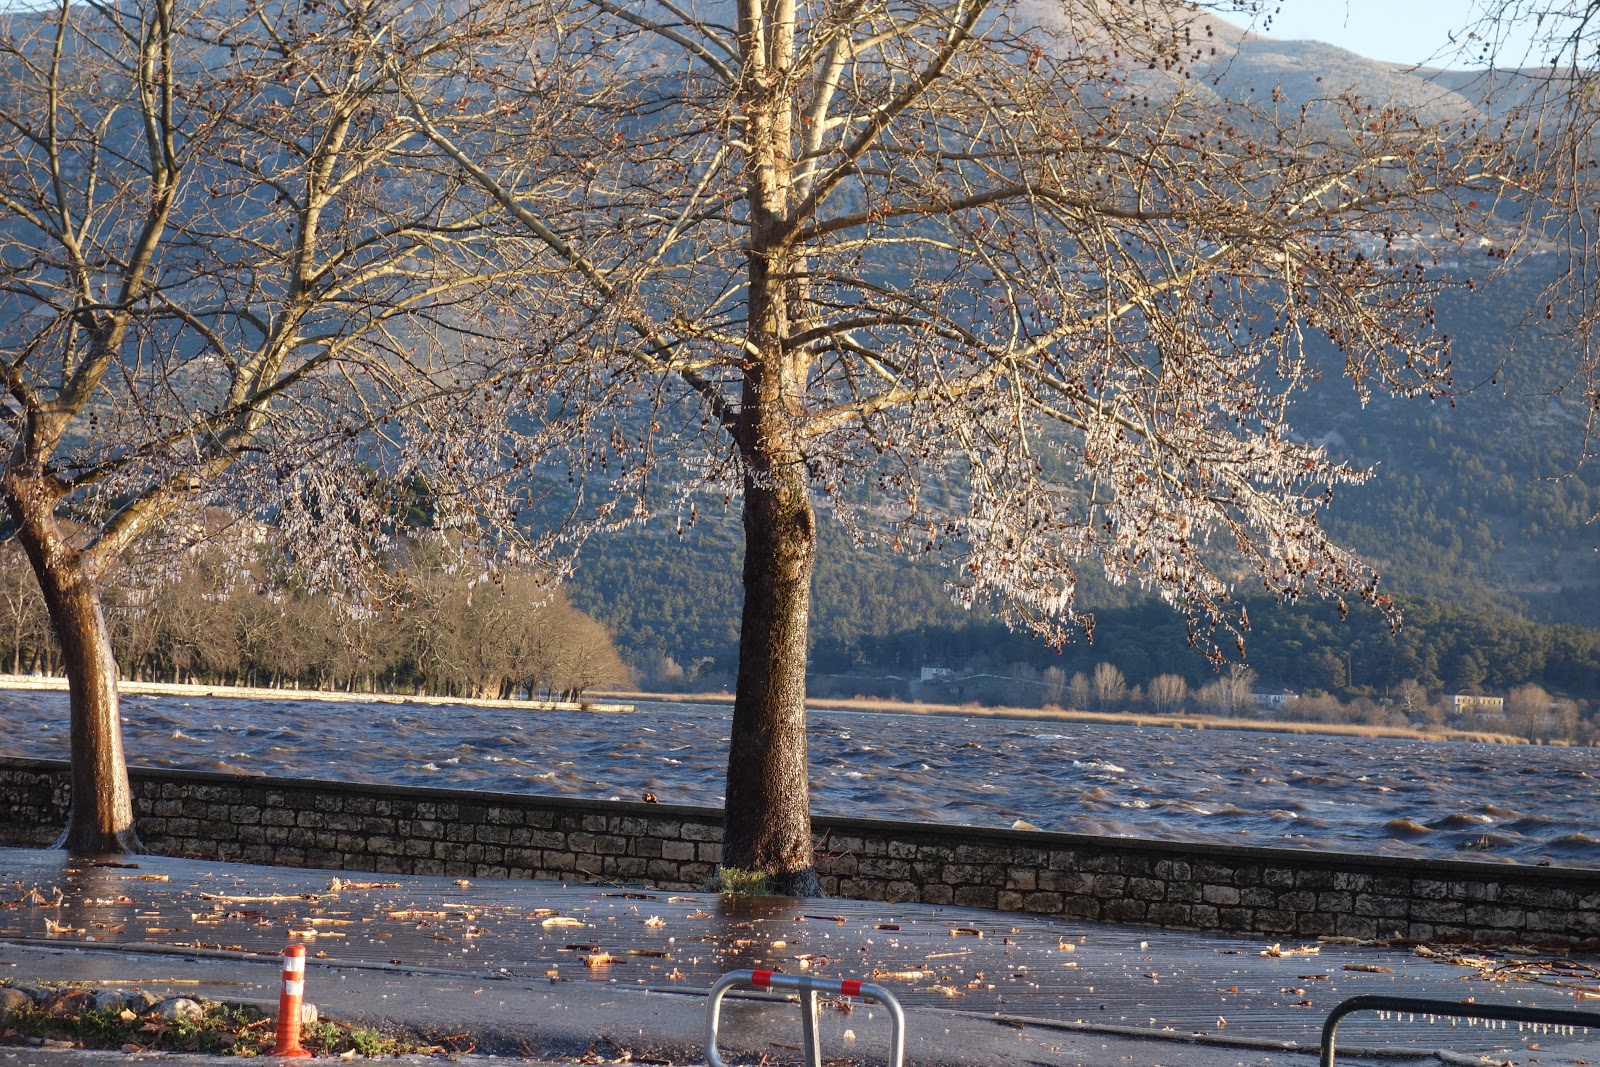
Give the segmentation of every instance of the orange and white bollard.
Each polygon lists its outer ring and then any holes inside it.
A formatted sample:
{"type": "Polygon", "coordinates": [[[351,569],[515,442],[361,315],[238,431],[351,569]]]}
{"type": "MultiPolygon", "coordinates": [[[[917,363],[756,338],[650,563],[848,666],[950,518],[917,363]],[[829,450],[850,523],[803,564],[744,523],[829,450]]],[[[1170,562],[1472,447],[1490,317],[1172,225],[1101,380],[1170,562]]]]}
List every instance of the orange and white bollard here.
{"type": "Polygon", "coordinates": [[[301,944],[291,944],[284,949],[281,987],[276,1033],[276,1040],[272,1055],[296,1058],[309,1057],[313,1054],[301,1047],[300,1040],[305,964],[305,947],[301,944]]]}

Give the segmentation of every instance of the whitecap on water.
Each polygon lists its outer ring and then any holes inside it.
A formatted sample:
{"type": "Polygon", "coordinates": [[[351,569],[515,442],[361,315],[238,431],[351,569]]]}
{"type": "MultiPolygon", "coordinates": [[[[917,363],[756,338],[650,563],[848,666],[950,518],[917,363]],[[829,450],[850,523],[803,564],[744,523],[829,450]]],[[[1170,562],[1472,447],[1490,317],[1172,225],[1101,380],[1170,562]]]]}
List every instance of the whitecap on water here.
{"type": "Polygon", "coordinates": [[[1097,758],[1093,758],[1085,760],[1072,760],[1072,766],[1076,768],[1096,770],[1117,774],[1127,773],[1125,768],[1105,759],[1097,758]]]}

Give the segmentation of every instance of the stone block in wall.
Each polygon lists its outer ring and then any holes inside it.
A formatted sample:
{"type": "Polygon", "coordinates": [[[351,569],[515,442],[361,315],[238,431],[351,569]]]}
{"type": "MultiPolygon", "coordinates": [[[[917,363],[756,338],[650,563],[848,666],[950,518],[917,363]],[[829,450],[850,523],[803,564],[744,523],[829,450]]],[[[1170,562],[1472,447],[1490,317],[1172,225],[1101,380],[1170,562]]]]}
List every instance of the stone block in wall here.
{"type": "Polygon", "coordinates": [[[1162,859],[1155,864],[1154,875],[1168,882],[1187,882],[1193,880],[1193,867],[1188,861],[1169,859],[1162,859]]]}
{"type": "Polygon", "coordinates": [[[695,845],[691,842],[672,840],[661,842],[660,854],[663,859],[675,861],[693,860],[695,856],[695,845]]]}
{"type": "Polygon", "coordinates": [[[1296,889],[1316,891],[1326,891],[1335,888],[1335,872],[1324,868],[1313,868],[1296,871],[1294,884],[1296,889]]]}
{"type": "Polygon", "coordinates": [[[954,888],[954,903],[959,906],[968,907],[995,908],[998,894],[998,890],[992,886],[972,885],[965,885],[954,888]]]}
{"type": "Polygon", "coordinates": [[[1097,876],[1087,872],[1059,872],[1047,870],[1039,873],[1038,888],[1045,891],[1056,892],[1066,895],[1085,896],[1092,896],[1097,876]]]}
{"type": "Polygon", "coordinates": [[[1095,877],[1092,892],[1093,896],[1101,900],[1108,900],[1120,898],[1124,895],[1127,879],[1120,875],[1101,874],[1095,877]]]}
{"type": "Polygon", "coordinates": [[[1102,906],[1101,917],[1104,921],[1134,923],[1146,922],[1148,911],[1148,902],[1127,898],[1106,901],[1102,906]]]}
{"type": "Polygon", "coordinates": [[[954,903],[954,891],[951,886],[940,884],[930,884],[924,883],[921,887],[920,898],[922,902],[934,905],[949,905],[954,903]]]}
{"type": "Polygon", "coordinates": [[[503,850],[503,862],[512,867],[525,870],[530,870],[540,866],[542,859],[542,850],[525,847],[509,847],[503,850]]]}
{"type": "Polygon", "coordinates": [[[1215,885],[1207,884],[1202,887],[1201,899],[1207,904],[1218,905],[1238,905],[1240,901],[1240,890],[1230,885],[1215,885]]]}
{"type": "Polygon", "coordinates": [[[652,837],[664,840],[672,840],[681,839],[683,824],[680,820],[659,818],[653,818],[647,821],[645,833],[652,837]]]}
{"type": "Polygon", "coordinates": [[[1293,870],[1285,867],[1264,867],[1261,872],[1261,885],[1278,889],[1286,889],[1293,886],[1295,877],[1293,870]]]}
{"type": "Polygon", "coordinates": [[[604,856],[622,856],[628,853],[629,840],[624,836],[612,834],[595,835],[592,844],[592,848],[595,853],[604,856]]]}
{"type": "Polygon", "coordinates": [[[1291,935],[1295,933],[1297,926],[1297,915],[1293,911],[1270,908],[1257,908],[1253,914],[1253,930],[1258,933],[1291,935]]]}
{"type": "Polygon", "coordinates": [[[956,845],[953,851],[952,860],[958,864],[980,866],[985,863],[991,863],[997,861],[997,853],[992,847],[986,844],[975,842],[964,842],[956,845]]]}
{"type": "Polygon", "coordinates": [[[1032,891],[1038,888],[1038,871],[1031,867],[1012,867],[1007,870],[1004,885],[1007,890],[1025,892],[1032,891]]]}
{"type": "Polygon", "coordinates": [[[660,859],[648,859],[646,863],[646,877],[657,882],[672,882],[678,880],[680,867],[677,863],[660,859]]]}
{"type": "Polygon", "coordinates": [[[1411,917],[1429,923],[1467,923],[1467,905],[1459,901],[1416,901],[1411,908],[1411,917]]]}
{"type": "Polygon", "coordinates": [[[1119,859],[1119,872],[1130,877],[1153,877],[1158,861],[1156,857],[1129,852],[1124,852],[1119,859]]]}
{"type": "Polygon", "coordinates": [[[708,884],[716,872],[716,867],[710,863],[685,863],[680,868],[680,874],[686,883],[698,888],[708,884]]]}
{"type": "Polygon", "coordinates": [[[1147,908],[1146,921],[1165,927],[1188,928],[1195,924],[1190,905],[1167,901],[1151,902],[1147,908]]]}
{"type": "Polygon", "coordinates": [[[405,845],[400,839],[390,836],[374,836],[366,839],[366,851],[376,856],[390,857],[401,855],[405,845]]]}
{"type": "Polygon", "coordinates": [[[1302,913],[1315,911],[1317,906],[1317,895],[1314,891],[1307,889],[1297,889],[1293,891],[1279,894],[1277,900],[1277,906],[1289,910],[1302,913]]]}
{"type": "Polygon", "coordinates": [[[1064,898],[1061,917],[1068,919],[1085,920],[1094,920],[1099,918],[1101,902],[1090,897],[1075,896],[1064,898]]]}
{"type": "Polygon", "coordinates": [[[722,829],[720,825],[703,824],[692,822],[686,822],[681,825],[680,832],[681,839],[696,842],[720,842],[722,837],[722,829]]]}
{"type": "Polygon", "coordinates": [[[645,876],[648,866],[648,861],[643,858],[623,855],[613,855],[603,857],[603,872],[612,877],[624,879],[639,879],[645,876]]]}
{"type": "Polygon", "coordinates": [[[1081,870],[1081,855],[1078,849],[1058,849],[1050,852],[1045,866],[1051,871],[1066,872],[1076,872],[1081,870]]]}
{"type": "Polygon", "coordinates": [[[1503,931],[1516,931],[1525,927],[1527,916],[1523,909],[1494,904],[1486,904],[1467,907],[1466,921],[1473,926],[1491,928],[1503,931]]]}
{"type": "Polygon", "coordinates": [[[1545,909],[1571,910],[1576,907],[1578,896],[1574,890],[1557,886],[1507,884],[1502,889],[1500,899],[1506,904],[1545,909]]]}
{"type": "Polygon", "coordinates": [[[1374,939],[1384,935],[1378,921],[1368,917],[1349,915],[1339,915],[1334,925],[1334,933],[1339,936],[1367,939],[1374,939]]]}
{"type": "Polygon", "coordinates": [[[1022,910],[1032,913],[1049,915],[1059,912],[1064,904],[1061,894],[1042,891],[1037,891],[1024,894],[1022,910]]]}
{"type": "Polygon", "coordinates": [[[719,841],[700,843],[696,845],[696,861],[701,863],[718,866],[722,863],[723,847],[719,841]]]}
{"type": "Polygon", "coordinates": [[[1357,892],[1353,901],[1353,910],[1355,914],[1381,919],[1398,920],[1406,919],[1410,912],[1410,902],[1408,898],[1357,892]]]}
{"type": "Polygon", "coordinates": [[[979,882],[982,878],[982,867],[978,865],[955,863],[950,863],[943,866],[941,881],[951,885],[961,885],[979,882]]]}
{"type": "Polygon", "coordinates": [[[1346,914],[1351,912],[1353,907],[1353,894],[1349,892],[1337,891],[1326,891],[1318,894],[1317,901],[1318,910],[1339,914],[1346,914]]]}
{"type": "Polygon", "coordinates": [[[1134,898],[1147,902],[1165,899],[1168,884],[1159,879],[1147,877],[1129,877],[1127,889],[1128,894],[1134,898]]]}
{"type": "MultiPolygon", "coordinates": [[[[885,857],[866,857],[859,861],[858,870],[861,877],[884,879],[907,879],[912,873],[911,864],[904,860],[896,860],[885,857]]],[[[997,885],[1000,879],[985,879],[997,885]]]]}

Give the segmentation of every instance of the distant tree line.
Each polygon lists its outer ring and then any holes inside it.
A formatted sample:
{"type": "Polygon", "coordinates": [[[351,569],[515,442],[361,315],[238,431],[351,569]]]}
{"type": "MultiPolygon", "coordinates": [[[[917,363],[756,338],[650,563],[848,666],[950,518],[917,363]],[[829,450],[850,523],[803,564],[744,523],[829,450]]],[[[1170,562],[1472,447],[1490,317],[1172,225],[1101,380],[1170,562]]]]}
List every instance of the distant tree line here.
{"type": "MultiPolygon", "coordinates": [[[[1395,633],[1375,611],[1354,606],[1342,620],[1336,605],[1320,601],[1291,606],[1247,601],[1251,620],[1244,660],[1264,684],[1298,691],[1320,690],[1348,697],[1384,695],[1410,680],[1433,692],[1484,690],[1501,693],[1529,684],[1577,699],[1600,699],[1600,631],[1569,625],[1543,625],[1492,605],[1455,605],[1429,599],[1403,599],[1404,625],[1395,633]]],[[[1156,603],[1140,602],[1098,611],[1095,641],[1069,645],[1059,654],[997,623],[973,622],[964,626],[924,626],[878,637],[820,644],[813,654],[813,669],[823,674],[859,672],[869,668],[913,678],[922,665],[1007,673],[1012,666],[1090,673],[1100,661],[1108,662],[1129,678],[1151,678],[1162,673],[1178,673],[1194,689],[1217,677],[1211,665],[1188,648],[1185,624],[1156,603]]]]}
{"type": "Polygon", "coordinates": [[[1296,693],[1262,686],[1254,670],[1236,663],[1195,687],[1182,675],[1164,672],[1135,685],[1112,663],[1099,662],[1088,672],[1066,673],[1059,665],[1040,670],[1023,663],[989,671],[955,673],[926,681],[865,675],[825,675],[813,677],[810,688],[816,696],[913,698],[926,702],[1074,710],[1116,714],[1201,715],[1257,721],[1269,720],[1425,730],[1445,728],[1510,735],[1542,743],[1600,745],[1600,702],[1553,696],[1539,685],[1521,685],[1504,694],[1501,708],[1457,710],[1451,692],[1431,693],[1412,678],[1385,692],[1343,699],[1318,688],[1296,693]]]}
{"type": "MultiPolygon", "coordinates": [[[[112,583],[105,599],[120,676],[131,680],[427,694],[477,698],[546,697],[576,699],[590,688],[626,684],[629,675],[605,626],[572,607],[561,591],[548,588],[535,574],[515,573],[476,583],[450,571],[443,554],[416,545],[391,571],[395,588],[383,606],[347,603],[270,578],[260,560],[239,561],[238,547],[216,544],[183,553],[160,584],[112,583]]],[[[35,581],[16,543],[0,544],[0,667],[15,673],[59,673],[61,662],[35,581]]]]}

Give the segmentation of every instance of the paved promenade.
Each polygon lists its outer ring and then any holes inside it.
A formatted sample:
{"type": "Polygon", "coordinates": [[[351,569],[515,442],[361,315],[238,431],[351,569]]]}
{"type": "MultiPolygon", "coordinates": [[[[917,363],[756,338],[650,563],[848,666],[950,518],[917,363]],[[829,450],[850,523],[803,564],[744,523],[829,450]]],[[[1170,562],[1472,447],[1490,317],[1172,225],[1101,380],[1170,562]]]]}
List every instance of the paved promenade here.
{"type": "MultiPolygon", "coordinates": [[[[726,970],[753,968],[873,981],[893,991],[908,1010],[907,1063],[922,1067],[1014,1064],[1113,1067],[1311,1065],[1326,1012],[1346,997],[1367,992],[1585,1009],[1581,989],[1600,989],[1597,958],[1508,955],[1406,944],[1286,943],[1207,937],[1148,928],[1065,922],[968,909],[827,899],[734,898],[603,885],[451,879],[260,867],[148,856],[94,863],[50,850],[0,849],[0,981],[35,984],[68,981],[233,999],[270,1000],[278,987],[278,953],[293,940],[308,946],[307,998],[333,1019],[406,1030],[486,1054],[536,1062],[703,1063],[704,992],[726,970]]],[[[1341,1064],[1404,1048],[1432,1062],[1578,1064],[1600,1057],[1600,1030],[1585,1037],[1427,1020],[1399,1021],[1356,1015],[1340,1029],[1341,1064]]],[[[770,1064],[800,1063],[798,1008],[773,998],[731,1001],[723,1026],[723,1057],[770,1064]]],[[[886,1013],[865,1002],[826,1006],[821,1024],[825,1063],[883,1063],[887,1032],[886,1013]]],[[[0,1048],[0,1065],[100,1063],[94,1055],[0,1048]]]]}

